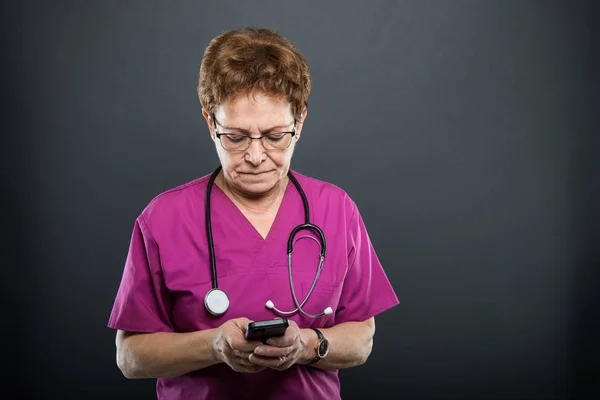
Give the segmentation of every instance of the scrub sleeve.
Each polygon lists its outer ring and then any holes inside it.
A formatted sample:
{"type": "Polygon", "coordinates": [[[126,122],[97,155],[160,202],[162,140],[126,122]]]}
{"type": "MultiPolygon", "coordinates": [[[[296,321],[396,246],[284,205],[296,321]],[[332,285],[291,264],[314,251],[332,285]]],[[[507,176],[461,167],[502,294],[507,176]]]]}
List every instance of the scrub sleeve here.
{"type": "Polygon", "coordinates": [[[170,322],[169,313],[170,306],[161,271],[158,247],[147,228],[143,216],[139,216],[135,222],[121,282],[109,320],[108,327],[135,332],[173,332],[174,330],[170,322]]]}
{"type": "Polygon", "coordinates": [[[370,240],[365,224],[355,203],[352,201],[353,213],[349,223],[347,236],[348,246],[348,269],[342,290],[338,307],[335,313],[335,324],[351,321],[363,321],[399,304],[399,301],[387,277],[370,240]]]}

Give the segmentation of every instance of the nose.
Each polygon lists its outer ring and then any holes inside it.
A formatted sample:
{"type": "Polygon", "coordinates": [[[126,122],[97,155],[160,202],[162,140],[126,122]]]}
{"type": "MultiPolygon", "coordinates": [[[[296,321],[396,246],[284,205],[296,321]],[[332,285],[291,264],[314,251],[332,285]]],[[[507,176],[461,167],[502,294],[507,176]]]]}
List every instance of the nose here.
{"type": "Polygon", "coordinates": [[[250,145],[246,152],[245,157],[246,161],[250,162],[255,166],[257,166],[265,160],[266,160],[266,153],[261,140],[251,140],[250,145]]]}

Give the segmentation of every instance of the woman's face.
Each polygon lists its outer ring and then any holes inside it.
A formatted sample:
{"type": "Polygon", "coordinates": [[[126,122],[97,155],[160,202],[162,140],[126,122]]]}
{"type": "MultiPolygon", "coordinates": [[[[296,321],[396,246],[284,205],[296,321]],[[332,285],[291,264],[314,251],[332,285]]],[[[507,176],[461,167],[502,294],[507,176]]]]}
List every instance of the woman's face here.
{"type": "Polygon", "coordinates": [[[303,121],[306,115],[306,110],[301,117],[301,121],[294,121],[291,105],[287,100],[262,94],[251,94],[238,97],[217,107],[214,112],[214,118],[203,109],[203,114],[207,122],[222,166],[223,176],[230,185],[240,192],[253,196],[259,196],[270,191],[285,178],[289,169],[296,142],[300,135],[303,121]],[[215,121],[217,133],[228,133],[258,138],[262,135],[273,133],[294,131],[295,122],[295,133],[288,148],[284,150],[266,150],[260,140],[252,140],[249,148],[242,151],[229,151],[224,149],[215,133],[215,121]]]}

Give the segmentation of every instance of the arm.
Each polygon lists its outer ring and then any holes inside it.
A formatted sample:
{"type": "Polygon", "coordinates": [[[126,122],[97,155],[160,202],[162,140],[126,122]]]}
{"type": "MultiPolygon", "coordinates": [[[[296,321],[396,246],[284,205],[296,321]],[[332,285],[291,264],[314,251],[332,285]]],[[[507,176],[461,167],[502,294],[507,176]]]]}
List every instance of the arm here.
{"type": "MultiPolygon", "coordinates": [[[[372,349],[375,327],[374,316],[365,321],[361,322],[347,322],[339,324],[330,328],[320,330],[329,342],[330,348],[328,356],[310,365],[322,369],[332,370],[348,368],[361,365],[367,361],[372,349]]],[[[315,331],[311,329],[301,329],[301,335],[306,344],[303,354],[298,363],[303,364],[308,364],[316,357],[315,347],[317,340],[317,336],[315,331]]]]}
{"type": "Polygon", "coordinates": [[[261,342],[251,341],[246,341],[244,335],[247,324],[251,321],[246,318],[238,318],[227,321],[218,328],[186,333],[158,332],[154,333],[135,333],[118,330],[116,339],[117,353],[117,364],[124,376],[131,379],[144,378],[172,377],[181,375],[220,363],[224,363],[237,372],[257,372],[265,368],[252,364],[249,360],[249,356],[261,342]]]}
{"type": "Polygon", "coordinates": [[[219,361],[212,345],[215,337],[215,329],[185,333],[158,332],[154,333],[136,333],[118,330],[116,338],[117,356],[117,364],[124,376],[130,379],[166,377],[178,376],[192,371],[210,366],[218,363],[219,361]]]}

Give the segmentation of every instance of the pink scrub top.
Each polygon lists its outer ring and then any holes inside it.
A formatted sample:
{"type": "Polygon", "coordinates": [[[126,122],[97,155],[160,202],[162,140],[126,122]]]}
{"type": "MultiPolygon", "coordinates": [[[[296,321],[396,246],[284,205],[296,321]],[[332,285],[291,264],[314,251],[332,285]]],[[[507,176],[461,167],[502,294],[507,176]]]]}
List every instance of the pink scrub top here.
{"type": "MultiPolygon", "coordinates": [[[[122,278],[108,323],[109,328],[138,332],[188,332],[218,327],[229,319],[244,317],[254,320],[272,319],[280,316],[264,305],[270,299],[279,310],[288,311],[295,309],[290,289],[287,259],[287,240],[293,228],[304,222],[303,202],[293,183],[289,182],[279,210],[268,236],[265,240],[217,185],[213,185],[211,197],[211,216],[219,287],[227,293],[230,303],[228,311],[219,318],[209,314],[204,305],[205,294],[212,288],[208,245],[205,228],[205,197],[209,174],[193,181],[167,191],[154,198],[136,219],[122,278]]],[[[296,322],[300,328],[326,328],[348,321],[364,321],[400,303],[378,259],[356,205],[344,191],[333,185],[292,171],[306,194],[310,207],[311,222],[323,229],[327,242],[327,252],[322,271],[313,293],[302,309],[315,315],[330,306],[334,313],[314,320],[299,313],[287,317],[296,322]]],[[[269,369],[256,373],[238,373],[222,363],[177,377],[157,379],[157,399],[340,399],[339,371],[327,371],[311,366],[295,365],[284,371],[269,369]]],[[[303,301],[313,281],[319,260],[319,244],[303,235],[317,236],[311,231],[302,230],[296,236],[292,264],[295,289],[299,302],[303,301]]]]}

